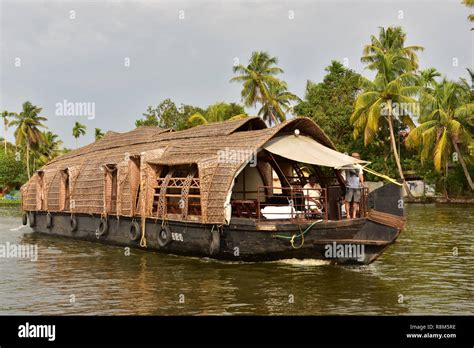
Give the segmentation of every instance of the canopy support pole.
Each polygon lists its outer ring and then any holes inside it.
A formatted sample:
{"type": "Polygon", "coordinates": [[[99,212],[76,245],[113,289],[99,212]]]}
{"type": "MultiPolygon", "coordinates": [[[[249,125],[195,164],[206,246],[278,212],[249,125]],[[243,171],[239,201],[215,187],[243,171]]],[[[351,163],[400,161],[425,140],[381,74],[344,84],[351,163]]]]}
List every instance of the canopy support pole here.
{"type": "Polygon", "coordinates": [[[272,160],[279,172],[279,177],[282,176],[285,180],[289,188],[291,188],[291,186],[283,172],[275,159],[272,153],[268,151],[267,151],[270,155],[272,159],[272,160]]]}

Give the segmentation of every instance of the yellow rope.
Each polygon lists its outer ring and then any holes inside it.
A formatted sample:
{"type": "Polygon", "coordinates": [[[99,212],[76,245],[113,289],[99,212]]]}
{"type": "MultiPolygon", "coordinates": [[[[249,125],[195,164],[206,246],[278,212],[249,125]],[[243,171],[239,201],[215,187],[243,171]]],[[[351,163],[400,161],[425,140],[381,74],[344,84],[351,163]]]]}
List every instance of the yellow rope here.
{"type": "Polygon", "coordinates": [[[403,185],[394,179],[389,177],[389,176],[379,173],[375,171],[364,166],[364,167],[361,168],[370,174],[377,176],[378,176],[391,182],[399,186],[403,186],[403,185]]]}
{"type": "MultiPolygon", "coordinates": [[[[144,171],[145,173],[140,172],[140,195],[139,199],[141,214],[141,238],[139,243],[140,247],[147,248],[146,229],[146,211],[147,205],[146,207],[147,199],[148,185],[145,185],[145,181],[148,181],[148,177],[144,178],[144,173],[146,176],[146,168],[144,171]]],[[[142,164],[143,160],[143,157],[140,157],[140,168],[143,168],[142,164]]]]}
{"type": "MultiPolygon", "coordinates": [[[[304,234],[301,233],[300,235],[301,237],[301,243],[300,245],[296,247],[294,244],[294,239],[298,236],[295,234],[294,233],[290,241],[291,245],[293,249],[300,249],[304,244],[305,243],[304,234]]],[[[301,229],[300,230],[301,232],[301,229]]]]}
{"type": "Polygon", "coordinates": [[[144,219],[142,215],[141,220],[141,238],[139,243],[140,247],[145,248],[147,248],[146,229],[146,216],[144,219]]]}
{"type": "Polygon", "coordinates": [[[141,235],[141,237],[139,245],[141,246],[139,247],[147,248],[147,242],[145,233],[146,225],[146,218],[144,222],[142,218],[141,235]]]}

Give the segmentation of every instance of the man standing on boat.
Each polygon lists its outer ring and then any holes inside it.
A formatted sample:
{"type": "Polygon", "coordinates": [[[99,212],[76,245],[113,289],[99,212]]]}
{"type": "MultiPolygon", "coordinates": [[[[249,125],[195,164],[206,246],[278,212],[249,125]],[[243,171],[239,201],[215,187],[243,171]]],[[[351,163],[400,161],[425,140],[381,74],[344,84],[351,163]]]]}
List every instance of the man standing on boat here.
{"type": "MultiPolygon", "coordinates": [[[[346,169],[345,174],[346,183],[345,204],[346,216],[349,220],[351,217],[351,202],[352,204],[352,218],[356,218],[359,208],[359,203],[360,201],[362,188],[364,184],[363,171],[361,165],[355,163],[351,169],[346,169]]],[[[361,159],[359,153],[354,152],[351,156],[357,159],[361,159]]]]}
{"type": "Polygon", "coordinates": [[[320,199],[321,195],[320,191],[321,187],[316,181],[316,176],[313,174],[311,174],[308,179],[308,183],[303,187],[305,198],[306,208],[309,213],[322,214],[320,199]]]}

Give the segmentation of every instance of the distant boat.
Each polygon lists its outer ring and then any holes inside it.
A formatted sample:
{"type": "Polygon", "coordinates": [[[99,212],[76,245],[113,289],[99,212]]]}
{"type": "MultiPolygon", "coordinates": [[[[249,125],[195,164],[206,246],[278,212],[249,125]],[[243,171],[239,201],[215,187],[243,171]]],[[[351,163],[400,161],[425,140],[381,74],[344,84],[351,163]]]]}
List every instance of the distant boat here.
{"type": "Polygon", "coordinates": [[[262,261],[290,258],[327,260],[333,263],[371,263],[395,240],[404,227],[404,209],[400,186],[391,183],[369,193],[364,189],[362,193],[360,217],[348,220],[344,218],[341,203],[345,185],[341,175],[341,168],[364,162],[338,152],[319,126],[309,118],[297,117],[269,129],[258,116],[245,119],[204,125],[177,132],[156,127],[141,127],[125,133],[108,132],[102,139],[55,159],[36,172],[22,188],[23,223],[30,225],[35,232],[168,253],[229,260],[262,261]],[[302,165],[313,170],[320,186],[314,189],[304,188],[309,179],[302,165]]]}

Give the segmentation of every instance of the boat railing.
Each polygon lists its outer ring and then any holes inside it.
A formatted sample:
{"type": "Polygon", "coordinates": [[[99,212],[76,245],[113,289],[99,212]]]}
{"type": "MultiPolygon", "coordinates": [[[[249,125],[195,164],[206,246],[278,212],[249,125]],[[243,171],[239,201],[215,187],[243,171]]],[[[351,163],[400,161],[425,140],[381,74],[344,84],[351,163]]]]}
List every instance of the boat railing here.
{"type": "Polygon", "coordinates": [[[178,216],[182,219],[186,219],[188,215],[201,216],[201,204],[200,181],[198,177],[164,177],[162,178],[156,178],[156,185],[152,188],[154,189],[153,198],[152,215],[157,217],[174,215],[178,216]]]}
{"type": "Polygon", "coordinates": [[[323,188],[304,188],[286,187],[264,186],[257,186],[256,213],[257,220],[314,220],[321,219],[328,220],[328,211],[327,202],[328,204],[327,190],[323,188]],[[282,193],[274,193],[275,191],[282,193]]]}

